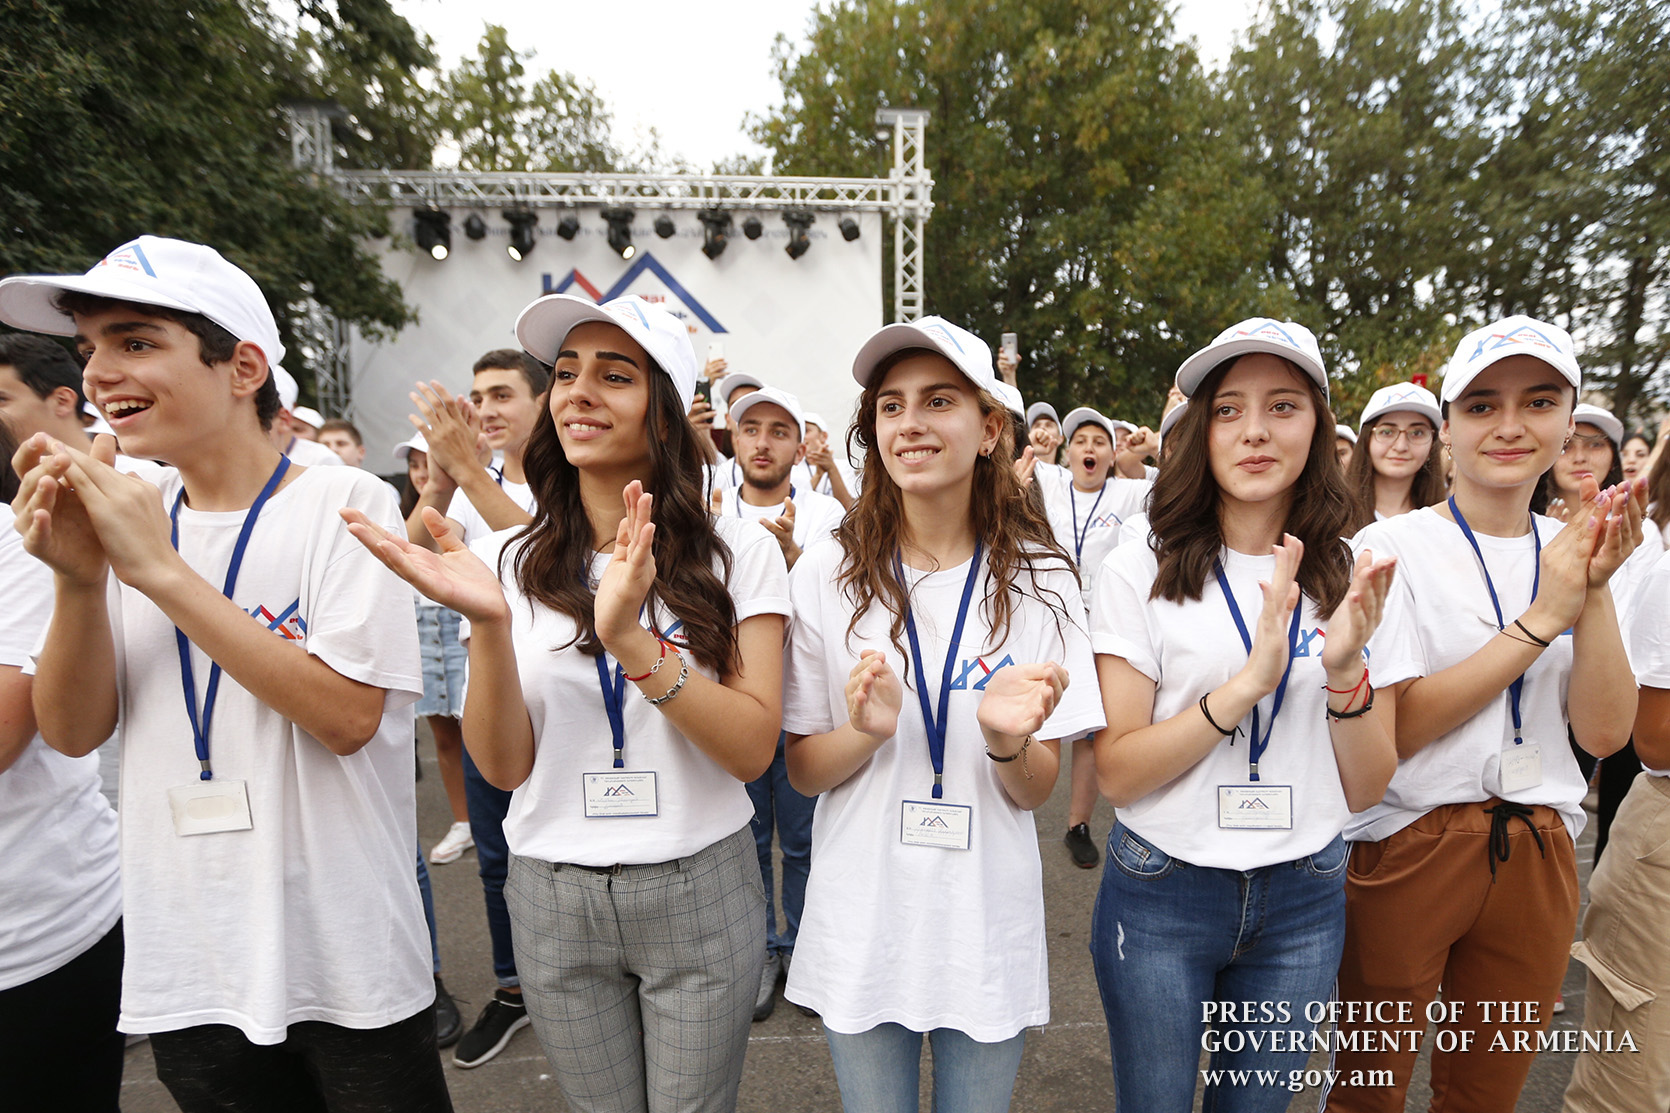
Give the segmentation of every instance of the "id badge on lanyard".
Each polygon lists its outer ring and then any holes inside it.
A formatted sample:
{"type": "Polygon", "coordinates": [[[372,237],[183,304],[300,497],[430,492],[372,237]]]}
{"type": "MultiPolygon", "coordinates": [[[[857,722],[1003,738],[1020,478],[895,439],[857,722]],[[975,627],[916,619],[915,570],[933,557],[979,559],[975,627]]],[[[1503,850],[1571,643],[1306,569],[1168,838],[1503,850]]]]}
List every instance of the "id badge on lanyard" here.
{"type": "MultiPolygon", "coordinates": [[[[1289,628],[1286,667],[1275,691],[1268,724],[1261,733],[1261,712],[1256,703],[1251,713],[1252,727],[1249,737],[1249,785],[1218,785],[1218,825],[1221,830],[1290,830],[1294,824],[1292,786],[1261,783],[1258,762],[1269,746],[1276,719],[1282,709],[1293,665],[1294,653],[1304,602],[1302,597],[1294,609],[1289,628]]],[[[1232,618],[1245,648],[1250,655],[1253,640],[1219,559],[1214,561],[1214,572],[1232,618]]]]}
{"type": "MultiPolygon", "coordinates": [[[[653,771],[627,771],[624,756],[625,737],[624,720],[624,671],[617,661],[611,669],[604,653],[595,658],[602,698],[611,729],[613,753],[612,768],[605,772],[586,772],[582,774],[582,795],[585,817],[603,819],[653,817],[659,815],[657,774],[653,771]]],[[[669,637],[681,624],[675,623],[666,633],[669,637]]]]}
{"type": "MultiPolygon", "coordinates": [[[[1499,759],[1499,777],[1502,794],[1510,794],[1540,787],[1543,781],[1540,741],[1525,742],[1523,735],[1522,700],[1524,677],[1523,673],[1508,685],[1507,693],[1514,736],[1511,743],[1503,747],[1499,759]]],[[[1447,501],[1453,517],[1473,550],[1493,607],[1498,631],[1505,629],[1506,622],[1492,578],[1474,534],[1452,495],[1447,501]]],[[[1533,516],[1531,524],[1534,552],[1534,568],[1531,601],[1535,601],[1540,585],[1540,536],[1533,516]]]]}
{"type": "MultiPolygon", "coordinates": [[[[212,662],[201,715],[198,711],[190,640],[176,626],[176,636],[184,695],[196,756],[200,765],[199,781],[168,789],[171,818],[178,837],[253,829],[246,782],[239,780],[214,780],[208,739],[222,672],[220,664],[212,662]]],[[[281,454],[279,464],[245,515],[224,579],[223,596],[232,600],[236,582],[257,519],[290,467],[290,460],[281,454]]],[[[171,545],[179,550],[179,515],[185,494],[183,484],[171,510],[171,545]]]]}
{"type": "MultiPolygon", "coordinates": [[[[970,849],[972,832],[972,806],[943,803],[943,782],[946,734],[949,724],[949,700],[954,668],[974,588],[982,568],[983,544],[977,541],[946,654],[937,710],[930,701],[919,638],[907,597],[905,620],[916,684],[916,692],[923,717],[934,775],[931,801],[903,800],[901,811],[901,841],[904,845],[964,850],[970,849]]],[[[896,553],[895,568],[901,588],[905,588],[902,561],[896,553]]]]}

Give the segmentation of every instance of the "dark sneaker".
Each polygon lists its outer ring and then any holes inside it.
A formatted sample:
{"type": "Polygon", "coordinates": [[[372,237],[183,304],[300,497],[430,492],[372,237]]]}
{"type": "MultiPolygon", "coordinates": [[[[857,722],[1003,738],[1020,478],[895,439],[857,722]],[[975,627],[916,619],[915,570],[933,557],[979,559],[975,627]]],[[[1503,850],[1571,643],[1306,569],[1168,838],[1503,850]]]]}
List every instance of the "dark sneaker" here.
{"type": "Polygon", "coordinates": [[[1088,825],[1082,823],[1068,828],[1063,841],[1070,852],[1073,862],[1079,867],[1085,869],[1094,868],[1100,861],[1099,853],[1089,834],[1088,825]]]}
{"type": "Polygon", "coordinates": [[[775,1006],[775,992],[777,980],[783,971],[782,957],[777,953],[773,952],[768,954],[762,970],[752,1017],[754,1022],[764,1021],[773,1013],[775,1006]]]}
{"type": "Polygon", "coordinates": [[[516,1031],[529,1024],[530,1020],[520,994],[514,994],[500,988],[482,1011],[474,1025],[458,1042],[453,1061],[456,1066],[463,1068],[476,1067],[494,1058],[505,1048],[516,1031]]]}
{"type": "Polygon", "coordinates": [[[434,1006],[437,1046],[442,1049],[449,1047],[458,1042],[462,1033],[462,1017],[452,997],[445,987],[439,975],[435,975],[436,996],[434,1006]]]}

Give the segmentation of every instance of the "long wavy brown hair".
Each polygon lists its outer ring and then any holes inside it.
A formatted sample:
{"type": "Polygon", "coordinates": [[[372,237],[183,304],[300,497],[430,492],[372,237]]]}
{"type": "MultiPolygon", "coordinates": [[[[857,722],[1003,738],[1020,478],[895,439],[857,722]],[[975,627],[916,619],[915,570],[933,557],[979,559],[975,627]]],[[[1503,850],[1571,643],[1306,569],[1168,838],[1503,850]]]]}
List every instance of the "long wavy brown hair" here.
{"type": "MultiPolygon", "coordinates": [[[[1346,471],[1346,484],[1354,500],[1352,514],[1346,533],[1352,535],[1376,520],[1375,479],[1369,444],[1375,428],[1383,422],[1377,421],[1361,431],[1358,450],[1352,453],[1352,460],[1346,471]]],[[[1446,497],[1446,487],[1440,464],[1440,446],[1435,428],[1429,443],[1427,459],[1411,478],[1409,493],[1413,509],[1418,509],[1438,503],[1446,497]]]]}
{"type": "MultiPolygon", "coordinates": [[[[1059,622],[1068,616],[1061,597],[1038,583],[1038,575],[1053,568],[1074,569],[1071,560],[1056,541],[1038,499],[1028,498],[1013,470],[1014,434],[1003,403],[987,391],[975,387],[982,416],[1005,415],[996,445],[989,455],[976,457],[969,510],[972,532],[985,548],[991,586],[981,604],[995,647],[1007,637],[1019,594],[1029,594],[1052,607],[1059,622]],[[1017,584],[1023,571],[1029,576],[1030,593],[1017,584]]],[[[890,639],[903,657],[904,617],[910,600],[895,571],[895,560],[906,538],[902,493],[886,470],[877,446],[876,417],[880,391],[891,368],[907,358],[926,354],[945,358],[930,349],[908,349],[894,354],[880,365],[862,394],[847,438],[850,457],[854,443],[864,449],[864,466],[858,498],[835,532],[845,552],[838,577],[839,586],[855,606],[847,637],[873,603],[879,601],[891,614],[890,639]]]]}
{"type": "MultiPolygon", "coordinates": [[[[734,603],[727,587],[733,554],[717,535],[704,497],[702,455],[673,383],[652,360],[648,375],[649,399],[644,431],[653,465],[646,488],[653,496],[655,580],[648,594],[647,609],[652,615],[658,600],[683,622],[683,632],[696,659],[725,676],[738,668],[734,603]]],[[[536,501],[532,522],[515,536],[526,542],[517,549],[513,566],[517,585],[525,596],[575,620],[577,637],[554,650],[574,645],[592,657],[604,652],[596,633],[590,563],[593,539],[590,520],[581,499],[578,469],[566,457],[547,401],[531,435],[524,456],[524,471],[536,501]]]]}
{"type": "MultiPolygon", "coordinates": [[[[1236,361],[1230,359],[1214,368],[1194,391],[1194,399],[1169,437],[1175,447],[1156,480],[1150,504],[1151,545],[1158,558],[1158,571],[1150,597],[1176,602],[1198,601],[1224,544],[1220,519],[1220,492],[1210,466],[1209,431],[1214,415],[1211,400],[1236,361]]],[[[1325,613],[1331,613],[1344,597],[1352,578],[1353,560],[1344,536],[1352,515],[1352,498],[1335,453],[1335,421],[1325,396],[1311,378],[1289,362],[1289,366],[1309,392],[1317,419],[1306,462],[1295,484],[1284,530],[1305,544],[1297,580],[1302,591],[1325,613]]]]}

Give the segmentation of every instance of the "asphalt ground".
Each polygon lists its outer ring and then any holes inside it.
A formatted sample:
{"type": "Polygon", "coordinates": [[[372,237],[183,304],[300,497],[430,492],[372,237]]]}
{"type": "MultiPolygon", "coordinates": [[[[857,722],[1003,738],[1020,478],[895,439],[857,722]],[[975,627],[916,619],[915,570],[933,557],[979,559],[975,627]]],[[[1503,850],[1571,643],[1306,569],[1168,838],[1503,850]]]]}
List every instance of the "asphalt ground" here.
{"type": "MultiPolygon", "coordinates": [[[[1029,1033],[1012,1105],[1016,1113],[1105,1113],[1114,1109],[1110,1058],[1103,1015],[1088,950],[1091,911],[1101,871],[1074,868],[1061,841],[1066,825],[1067,787],[1064,781],[1036,814],[1043,865],[1051,981],[1051,1023],[1029,1033]]],[[[841,1107],[820,1024],[781,999],[770,1018],[753,1026],[737,1108],[744,1113],[824,1113],[841,1107]]],[[[455,863],[431,867],[445,981],[469,1024],[494,989],[486,922],[473,850],[455,863]]],[[[441,1053],[457,1113],[545,1113],[567,1109],[530,1027],[522,1029],[498,1057],[472,1070],[455,1068],[449,1051],[441,1053]]],[[[127,1050],[122,1098],[125,1113],[177,1113],[177,1107],[157,1079],[148,1042],[127,1050]]],[[[1516,1109],[1521,1113],[1557,1113],[1576,1056],[1546,1051],[1538,1056],[1516,1109]]],[[[420,838],[426,850],[444,834],[451,820],[426,727],[419,730],[423,775],[418,787],[420,838]]],[[[1573,960],[1563,983],[1567,1010],[1553,1020],[1555,1030],[1581,1028],[1584,969],[1573,960]]],[[[1405,1108],[1425,1111],[1429,1103],[1427,1055],[1424,1051],[1405,1108]]],[[[1579,870],[1585,907],[1594,835],[1591,826],[1579,841],[1579,870]]],[[[1112,823],[1113,809],[1102,801],[1091,824],[1093,837],[1102,843],[1112,823]]],[[[1318,1091],[1308,1088],[1291,1098],[1290,1113],[1316,1109],[1318,1091]]],[[[922,1107],[926,1109],[931,1068],[924,1052],[922,1107]]],[[[1316,1055],[1309,1066],[1326,1068],[1326,1055],[1316,1055]]]]}

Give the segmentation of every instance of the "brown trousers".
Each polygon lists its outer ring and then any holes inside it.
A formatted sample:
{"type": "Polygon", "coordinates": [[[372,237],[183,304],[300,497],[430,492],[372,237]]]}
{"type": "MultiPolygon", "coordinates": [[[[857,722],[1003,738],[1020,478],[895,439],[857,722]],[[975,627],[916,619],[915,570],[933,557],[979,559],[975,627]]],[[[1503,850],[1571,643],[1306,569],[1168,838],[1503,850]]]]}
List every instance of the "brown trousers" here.
{"type": "MultiPolygon", "coordinates": [[[[1507,823],[1507,859],[1490,868],[1491,809],[1498,799],[1439,807],[1382,842],[1355,844],[1348,871],[1346,940],[1339,979],[1340,1002],[1408,1002],[1414,1023],[1397,1027],[1422,1028],[1441,984],[1447,1010],[1458,1013],[1456,1020],[1439,1024],[1431,1061],[1433,1113],[1512,1113],[1533,1061],[1535,1050],[1511,1050],[1522,1038],[1535,1048],[1536,1034],[1547,1027],[1565,972],[1580,901],[1574,846],[1557,811],[1534,806],[1528,824],[1516,817],[1507,823]],[[1500,1002],[1509,1002],[1519,1010],[1504,1022],[1500,1002]],[[1541,853],[1531,827],[1541,835],[1541,853]]],[[[1403,1043],[1397,1051],[1340,1050],[1333,1067],[1344,1074],[1327,1098],[1328,1113],[1401,1112],[1418,1053],[1403,1043]],[[1392,1086],[1349,1086],[1353,1072],[1392,1071],[1392,1086]]],[[[1393,1026],[1339,1024],[1344,1040],[1367,1028],[1371,1032],[1393,1026]]]]}

